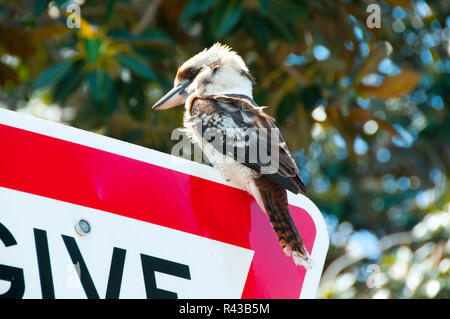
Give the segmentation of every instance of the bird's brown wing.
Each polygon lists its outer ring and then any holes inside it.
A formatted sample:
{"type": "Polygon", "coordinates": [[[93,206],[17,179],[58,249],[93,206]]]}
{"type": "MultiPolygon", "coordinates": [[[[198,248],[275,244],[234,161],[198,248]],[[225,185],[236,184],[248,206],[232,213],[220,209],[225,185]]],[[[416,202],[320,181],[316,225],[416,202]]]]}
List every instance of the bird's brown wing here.
{"type": "Polygon", "coordinates": [[[244,165],[264,175],[282,187],[296,194],[301,190],[306,191],[295,162],[292,157],[281,134],[274,123],[274,119],[268,115],[249,97],[238,95],[216,95],[212,96],[197,96],[192,99],[189,109],[192,120],[192,125],[201,136],[212,136],[211,132],[216,132],[223,135],[222,140],[212,143],[216,149],[222,153],[230,156],[244,165]],[[267,151],[273,149],[267,157],[261,156],[259,149],[260,145],[265,145],[267,151]]]}
{"type": "Polygon", "coordinates": [[[310,256],[304,245],[301,237],[293,221],[289,211],[286,189],[298,194],[300,189],[304,190],[304,186],[300,178],[297,167],[289,152],[281,135],[275,135],[276,139],[268,138],[266,134],[251,134],[250,130],[262,128],[279,132],[272,118],[266,114],[250,98],[239,96],[218,95],[205,97],[197,96],[192,99],[188,110],[192,118],[188,122],[203,138],[212,144],[216,150],[233,158],[249,168],[261,173],[259,176],[255,176],[254,182],[259,194],[251,194],[261,199],[260,205],[267,215],[285,255],[292,256],[296,265],[302,265],[308,268],[312,263],[310,256]],[[251,151],[251,146],[265,143],[269,144],[268,149],[274,145],[278,154],[275,159],[278,163],[277,171],[269,174],[262,174],[267,162],[258,158],[251,160],[249,156],[242,158],[242,152],[248,155],[251,151]],[[218,133],[219,142],[208,138],[215,134],[208,134],[208,130],[218,133]],[[247,139],[242,139],[240,132],[246,133],[247,139]],[[230,139],[224,138],[227,134],[232,137],[230,139]]]}

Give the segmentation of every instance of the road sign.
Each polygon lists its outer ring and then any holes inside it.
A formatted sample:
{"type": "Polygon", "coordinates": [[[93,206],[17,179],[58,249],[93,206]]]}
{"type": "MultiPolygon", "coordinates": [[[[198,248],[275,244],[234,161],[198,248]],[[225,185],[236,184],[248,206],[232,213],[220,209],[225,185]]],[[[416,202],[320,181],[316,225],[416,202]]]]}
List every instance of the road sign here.
{"type": "Polygon", "coordinates": [[[224,180],[215,169],[201,164],[64,125],[38,119],[27,115],[0,109],[0,296],[14,298],[280,298],[314,298],[317,288],[328,248],[328,235],[325,223],[317,207],[306,196],[289,194],[290,211],[314,263],[313,268],[306,271],[303,267],[295,266],[291,258],[284,255],[265,215],[250,195],[224,180]]]}

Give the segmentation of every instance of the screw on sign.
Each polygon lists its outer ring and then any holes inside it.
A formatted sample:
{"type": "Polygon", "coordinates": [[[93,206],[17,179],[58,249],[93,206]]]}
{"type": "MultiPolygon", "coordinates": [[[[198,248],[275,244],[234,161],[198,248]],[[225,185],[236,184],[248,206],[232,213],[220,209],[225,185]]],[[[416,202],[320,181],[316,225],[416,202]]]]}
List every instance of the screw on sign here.
{"type": "Polygon", "coordinates": [[[75,225],[75,229],[77,233],[81,236],[83,236],[88,235],[91,231],[91,226],[87,220],[83,219],[80,219],[75,225]]]}
{"type": "Polygon", "coordinates": [[[311,269],[296,266],[283,252],[267,218],[253,198],[244,191],[226,181],[213,168],[180,158],[63,125],[53,123],[10,111],[0,110],[0,149],[8,149],[8,155],[0,157],[0,283],[0,297],[12,298],[314,298],[328,247],[328,236],[325,223],[316,206],[303,195],[288,194],[290,211],[314,263],[311,269]],[[80,285],[68,285],[68,266],[76,270],[80,285]]]}

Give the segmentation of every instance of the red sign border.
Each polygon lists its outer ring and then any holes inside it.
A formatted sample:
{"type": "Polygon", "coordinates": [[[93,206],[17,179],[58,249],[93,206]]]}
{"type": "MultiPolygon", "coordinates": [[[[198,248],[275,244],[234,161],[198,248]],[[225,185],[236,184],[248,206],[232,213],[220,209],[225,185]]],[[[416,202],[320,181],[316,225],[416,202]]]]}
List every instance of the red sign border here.
{"type": "MultiPolygon", "coordinates": [[[[74,143],[121,156],[166,168],[186,174],[236,188],[237,187],[225,181],[217,171],[210,167],[167,154],[114,139],[61,124],[40,119],[27,115],[16,112],[0,109],[0,124],[39,134],[74,143]]],[[[317,234],[311,254],[314,263],[314,267],[306,272],[301,291],[300,298],[314,298],[316,293],[326,256],[329,244],[328,234],[326,225],[320,212],[316,206],[305,196],[300,194],[296,196],[288,191],[288,198],[290,204],[304,209],[314,221],[317,234]]]]}

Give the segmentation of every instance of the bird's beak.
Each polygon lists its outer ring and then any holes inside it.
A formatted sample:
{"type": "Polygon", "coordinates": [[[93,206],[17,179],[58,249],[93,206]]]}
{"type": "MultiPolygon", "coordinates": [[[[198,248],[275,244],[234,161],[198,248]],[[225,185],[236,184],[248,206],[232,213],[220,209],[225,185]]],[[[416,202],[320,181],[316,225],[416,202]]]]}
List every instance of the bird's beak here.
{"type": "Polygon", "coordinates": [[[180,105],[184,103],[188,96],[186,89],[190,82],[186,81],[173,88],[167,93],[159,100],[153,105],[152,109],[156,110],[160,110],[172,108],[176,106],[180,105]]]}

